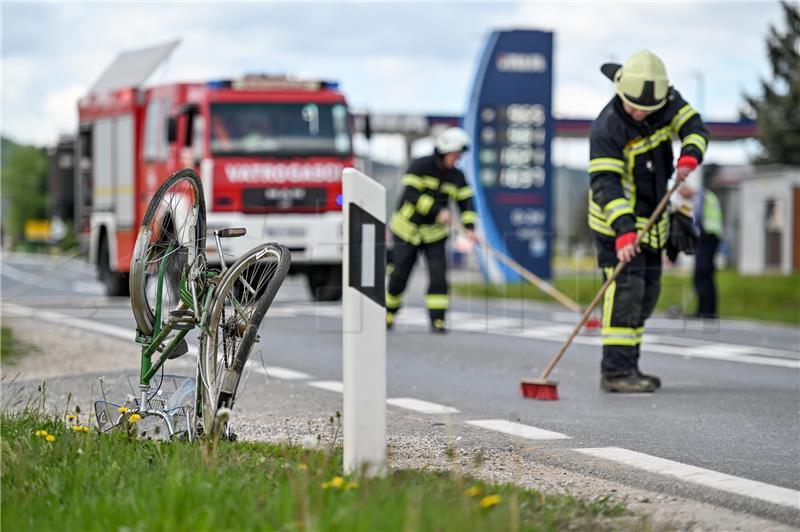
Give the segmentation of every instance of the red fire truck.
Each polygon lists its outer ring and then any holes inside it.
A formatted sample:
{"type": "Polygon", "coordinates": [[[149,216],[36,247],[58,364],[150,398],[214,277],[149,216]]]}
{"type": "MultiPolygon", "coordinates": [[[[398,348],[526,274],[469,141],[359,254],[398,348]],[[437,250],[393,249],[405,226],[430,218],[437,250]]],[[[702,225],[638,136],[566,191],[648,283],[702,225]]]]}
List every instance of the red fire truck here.
{"type": "MultiPolygon", "coordinates": [[[[79,133],[76,147],[81,155],[78,176],[89,211],[84,216],[84,224],[89,233],[89,255],[109,295],[124,295],[127,289],[127,274],[139,223],[150,198],[161,182],[176,170],[191,166],[201,176],[205,191],[209,232],[222,227],[245,227],[248,234],[227,244],[225,250],[237,255],[262,241],[279,241],[292,251],[293,273],[306,274],[311,294],[318,300],[335,300],[341,296],[341,176],[343,168],[354,165],[347,101],[334,83],[269,76],[248,76],[241,79],[194,83],[177,83],[147,88],[130,87],[103,91],[95,90],[79,101],[79,133]]],[[[209,262],[217,258],[216,250],[208,248],[209,262]]]]}

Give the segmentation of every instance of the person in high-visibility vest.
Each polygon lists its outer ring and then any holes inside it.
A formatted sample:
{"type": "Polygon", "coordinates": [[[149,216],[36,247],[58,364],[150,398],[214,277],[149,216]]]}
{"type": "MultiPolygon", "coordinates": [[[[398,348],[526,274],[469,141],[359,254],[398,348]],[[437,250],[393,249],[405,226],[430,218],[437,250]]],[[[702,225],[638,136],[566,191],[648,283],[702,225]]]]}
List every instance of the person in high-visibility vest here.
{"type": "Polygon", "coordinates": [[[613,81],[616,94],[593,123],[590,134],[590,185],[588,223],[594,234],[599,266],[605,279],[621,261],[628,264],[605,292],[602,313],[602,337],[601,390],[624,393],[652,392],[662,384],[658,377],[642,373],[639,368],[639,357],[645,322],[655,308],[660,292],[662,249],[674,260],[678,252],[693,253],[695,236],[690,212],[665,212],[637,244],[637,232],[643,228],[668,189],[668,183],[674,171],[676,179],[683,180],[701,163],[707,146],[709,134],[698,112],[669,84],[666,70],[661,60],[650,51],[640,51],[630,57],[623,65],[608,63],[600,71],[613,81]],[[677,161],[673,162],[672,136],[680,137],[681,147],[677,161]]]}
{"type": "Polygon", "coordinates": [[[713,319],[718,318],[717,301],[715,256],[723,235],[723,214],[719,200],[715,194],[707,187],[711,179],[718,171],[719,167],[714,164],[709,164],[704,169],[703,178],[704,182],[700,189],[694,196],[693,206],[695,225],[699,235],[695,250],[694,286],[698,301],[698,306],[694,317],[713,319]]]}
{"type": "Polygon", "coordinates": [[[394,241],[394,246],[391,252],[392,269],[386,293],[387,329],[393,328],[395,317],[401,306],[407,282],[419,254],[425,254],[430,278],[426,299],[432,333],[446,333],[445,316],[449,305],[445,241],[449,234],[448,227],[451,217],[449,205],[451,200],[457,204],[460,212],[460,221],[472,241],[478,240],[473,231],[477,217],[472,201],[473,192],[464,175],[456,166],[463,153],[469,149],[469,136],[462,128],[450,127],[436,138],[434,143],[435,149],[432,155],[413,160],[402,180],[404,187],[397,209],[392,215],[389,225],[394,241]]]}

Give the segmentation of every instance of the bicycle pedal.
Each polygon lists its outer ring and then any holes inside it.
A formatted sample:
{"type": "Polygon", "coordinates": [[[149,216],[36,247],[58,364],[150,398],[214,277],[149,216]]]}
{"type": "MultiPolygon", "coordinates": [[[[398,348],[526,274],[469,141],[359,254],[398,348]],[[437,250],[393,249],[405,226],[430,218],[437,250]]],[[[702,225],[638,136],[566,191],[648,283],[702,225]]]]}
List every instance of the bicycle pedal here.
{"type": "Polygon", "coordinates": [[[179,309],[170,311],[169,326],[176,330],[189,330],[193,329],[195,325],[194,314],[190,309],[179,309]]]}
{"type": "Polygon", "coordinates": [[[188,345],[185,339],[182,339],[175,347],[167,359],[175,359],[180,357],[187,353],[188,353],[188,345]]]}

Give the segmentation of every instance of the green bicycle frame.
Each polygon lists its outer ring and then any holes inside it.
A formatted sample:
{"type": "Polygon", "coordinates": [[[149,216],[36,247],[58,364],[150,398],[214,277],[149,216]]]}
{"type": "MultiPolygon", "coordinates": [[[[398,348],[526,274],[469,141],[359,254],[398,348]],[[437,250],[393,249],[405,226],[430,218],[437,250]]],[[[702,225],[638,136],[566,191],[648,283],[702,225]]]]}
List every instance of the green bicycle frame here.
{"type": "MultiPolygon", "coordinates": [[[[162,328],[162,307],[164,275],[167,261],[163,259],[160,265],[157,279],[155,313],[155,317],[152,336],[148,337],[137,335],[137,342],[143,344],[140,368],[140,386],[146,387],[150,386],[150,381],[166,362],[172,352],[188,333],[188,330],[182,330],[169,342],[160,355],[154,362],[152,358],[163,342],[174,329],[168,325],[162,328]]],[[[191,302],[191,296],[186,286],[186,276],[182,273],[179,285],[179,292],[182,304],[187,306],[191,306],[187,301],[187,297],[191,302]]],[[[202,328],[207,318],[207,310],[213,294],[213,290],[207,290],[204,298],[200,323],[202,328]]],[[[172,250],[172,244],[171,243],[164,257],[171,255],[172,250]]],[[[205,272],[209,278],[215,277],[215,272],[205,272]]]]}

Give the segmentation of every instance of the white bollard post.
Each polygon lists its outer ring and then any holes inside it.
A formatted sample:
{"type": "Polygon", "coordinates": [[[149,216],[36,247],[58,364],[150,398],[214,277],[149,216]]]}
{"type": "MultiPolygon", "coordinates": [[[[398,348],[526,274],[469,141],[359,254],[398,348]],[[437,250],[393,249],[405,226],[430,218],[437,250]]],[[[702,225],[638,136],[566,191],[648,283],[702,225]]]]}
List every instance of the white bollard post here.
{"type": "Polygon", "coordinates": [[[385,188],[356,169],[346,168],[343,174],[343,204],[344,212],[343,251],[343,418],[344,472],[348,474],[364,471],[368,475],[382,475],[386,466],[386,320],[385,297],[385,227],[386,219],[385,188]]]}

